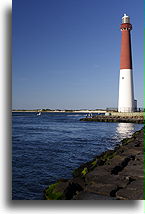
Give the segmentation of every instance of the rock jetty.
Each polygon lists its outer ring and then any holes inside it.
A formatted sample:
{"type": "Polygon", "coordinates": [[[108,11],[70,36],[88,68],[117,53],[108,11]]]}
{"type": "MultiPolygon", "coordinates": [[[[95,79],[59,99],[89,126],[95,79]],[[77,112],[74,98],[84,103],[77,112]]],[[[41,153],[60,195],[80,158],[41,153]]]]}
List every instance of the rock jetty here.
{"type": "Polygon", "coordinates": [[[55,184],[50,185],[44,192],[44,196],[46,200],[143,200],[144,168],[143,145],[143,128],[139,131],[135,132],[131,138],[127,138],[122,140],[120,145],[113,150],[106,151],[99,156],[97,156],[91,161],[81,165],[80,167],[74,170],[72,179],[62,179],[58,180],[55,184]]]}
{"type": "Polygon", "coordinates": [[[83,118],[79,120],[84,121],[89,121],[104,122],[117,122],[132,123],[136,123],[143,124],[144,122],[144,117],[142,116],[120,116],[108,115],[110,116],[102,115],[96,115],[98,116],[94,116],[91,118],[83,118]]]}

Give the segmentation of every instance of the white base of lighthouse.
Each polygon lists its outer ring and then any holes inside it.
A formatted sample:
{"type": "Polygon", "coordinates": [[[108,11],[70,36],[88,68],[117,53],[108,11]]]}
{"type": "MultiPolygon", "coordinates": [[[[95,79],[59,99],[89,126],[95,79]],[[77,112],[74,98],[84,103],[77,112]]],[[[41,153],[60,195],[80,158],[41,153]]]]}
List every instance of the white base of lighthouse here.
{"type": "Polygon", "coordinates": [[[132,69],[121,69],[120,72],[119,89],[119,93],[118,108],[118,112],[134,112],[136,107],[135,105],[134,96],[133,84],[132,69]]]}

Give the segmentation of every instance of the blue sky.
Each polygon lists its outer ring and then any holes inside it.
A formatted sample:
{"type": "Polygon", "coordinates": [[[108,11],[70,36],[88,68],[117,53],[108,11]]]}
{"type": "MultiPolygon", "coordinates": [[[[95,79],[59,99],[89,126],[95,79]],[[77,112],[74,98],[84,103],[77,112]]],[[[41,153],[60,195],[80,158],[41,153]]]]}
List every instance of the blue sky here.
{"type": "Polygon", "coordinates": [[[125,3],[120,0],[23,0],[13,0],[12,24],[13,28],[12,33],[12,47],[13,51],[12,64],[13,86],[13,109],[29,109],[40,108],[63,109],[91,109],[111,107],[117,107],[118,99],[118,89],[120,62],[120,50],[121,36],[120,27],[122,14],[126,13],[130,16],[133,29],[131,32],[132,44],[133,69],[135,97],[138,101],[138,106],[143,108],[143,26],[144,22],[143,9],[143,0],[126,0],[125,3]]]}

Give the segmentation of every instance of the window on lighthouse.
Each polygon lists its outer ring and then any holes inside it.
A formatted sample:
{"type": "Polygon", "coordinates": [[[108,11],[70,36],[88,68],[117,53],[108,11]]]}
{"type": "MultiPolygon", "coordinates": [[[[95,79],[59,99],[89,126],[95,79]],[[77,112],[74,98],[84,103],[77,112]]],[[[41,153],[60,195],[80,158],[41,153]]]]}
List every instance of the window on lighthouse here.
{"type": "Polygon", "coordinates": [[[124,77],[121,78],[124,79],[124,77]]]}

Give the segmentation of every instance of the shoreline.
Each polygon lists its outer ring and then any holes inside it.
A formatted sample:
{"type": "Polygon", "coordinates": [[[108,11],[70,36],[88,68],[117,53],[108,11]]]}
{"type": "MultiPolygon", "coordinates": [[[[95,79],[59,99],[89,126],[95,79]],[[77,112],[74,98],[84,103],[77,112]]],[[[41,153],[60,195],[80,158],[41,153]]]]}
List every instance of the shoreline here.
{"type": "Polygon", "coordinates": [[[37,112],[35,113],[39,112],[43,112],[46,113],[44,112],[49,113],[60,113],[58,112],[63,113],[106,113],[106,110],[41,110],[43,111],[39,110],[12,110],[12,113],[17,112],[15,113],[22,112],[37,112]]]}
{"type": "Polygon", "coordinates": [[[113,149],[115,150],[109,150],[96,157],[92,160],[88,162],[83,164],[79,167],[73,171],[73,178],[69,179],[60,179],[55,183],[48,186],[44,191],[44,199],[47,200],[143,200],[143,193],[144,173],[143,168],[144,170],[143,143],[143,128],[140,130],[135,132],[132,137],[123,139],[120,144],[113,149]]]}

